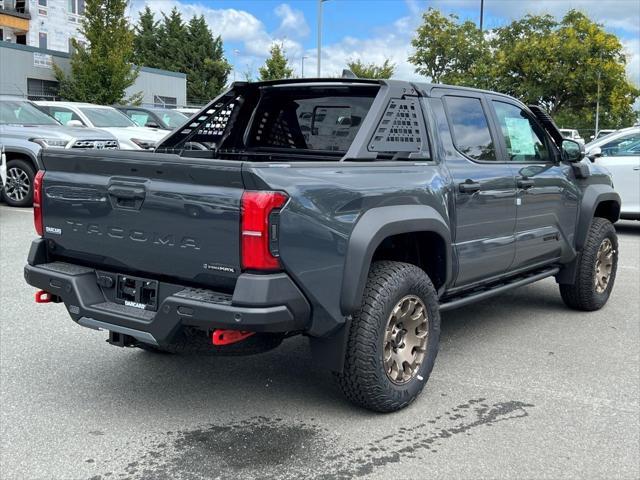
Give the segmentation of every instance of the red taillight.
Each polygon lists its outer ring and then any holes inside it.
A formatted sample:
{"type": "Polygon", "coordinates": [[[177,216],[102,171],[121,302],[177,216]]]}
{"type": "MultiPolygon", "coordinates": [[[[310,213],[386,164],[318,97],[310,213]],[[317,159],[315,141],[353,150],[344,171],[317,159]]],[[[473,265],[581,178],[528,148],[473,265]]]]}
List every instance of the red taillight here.
{"type": "Polygon", "coordinates": [[[242,268],[252,270],[276,270],[280,268],[280,263],[278,257],[274,255],[274,250],[277,246],[278,225],[271,220],[273,211],[282,207],[289,198],[284,194],[279,192],[263,191],[245,191],[242,197],[241,244],[242,268]]]}
{"type": "Polygon", "coordinates": [[[33,205],[34,223],[35,229],[38,235],[42,237],[43,235],[43,223],[41,206],[42,198],[42,181],[45,173],[43,170],[39,170],[36,174],[34,178],[33,185],[33,205]]]}

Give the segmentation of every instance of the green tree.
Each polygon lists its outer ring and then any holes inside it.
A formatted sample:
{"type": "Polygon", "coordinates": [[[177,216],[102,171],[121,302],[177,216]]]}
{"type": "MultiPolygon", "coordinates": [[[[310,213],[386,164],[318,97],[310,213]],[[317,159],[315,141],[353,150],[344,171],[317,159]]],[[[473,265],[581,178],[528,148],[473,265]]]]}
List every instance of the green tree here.
{"type": "MultiPolygon", "coordinates": [[[[133,34],[125,15],[127,0],[86,0],[85,13],[80,30],[87,42],[86,45],[75,40],[72,41],[73,51],[71,55],[71,71],[68,76],[60,67],[54,64],[54,73],[60,85],[60,96],[71,101],[83,101],[102,104],[121,103],[125,97],[125,90],[133,84],[139,72],[132,64],[133,56],[133,34]]],[[[139,96],[134,96],[133,101],[137,100],[139,96]]]]}
{"type": "Polygon", "coordinates": [[[293,69],[289,67],[287,58],[285,56],[284,48],[282,44],[274,43],[270,50],[270,57],[265,62],[264,66],[259,68],[260,80],[264,81],[291,78],[293,74],[293,69]]]}
{"type": "Polygon", "coordinates": [[[492,44],[493,54],[494,88],[517,97],[526,103],[542,104],[562,125],[579,127],[592,126],[595,120],[595,108],[600,84],[601,128],[617,128],[630,125],[637,118],[631,107],[640,92],[626,77],[626,57],[621,43],[616,35],[606,32],[601,25],[594,22],[581,12],[570,10],[559,23],[550,16],[528,16],[496,31],[492,44]]]}
{"type": "Polygon", "coordinates": [[[157,64],[158,68],[179,72],[185,72],[187,60],[187,50],[192,47],[189,43],[188,34],[188,28],[183,19],[181,14],[175,6],[168,15],[163,13],[158,35],[158,60],[157,64]]]}
{"type": "Polygon", "coordinates": [[[223,42],[220,36],[214,38],[206,23],[204,16],[195,16],[189,21],[187,36],[188,47],[185,51],[185,72],[187,76],[187,95],[190,102],[197,103],[206,102],[219,94],[227,82],[228,75],[231,71],[231,66],[224,56],[223,42]]]}
{"type": "Polygon", "coordinates": [[[618,128],[632,123],[638,118],[632,107],[640,92],[626,77],[626,58],[620,40],[581,12],[572,9],[559,21],[549,15],[536,16],[528,15],[490,33],[486,37],[469,21],[461,23],[455,15],[445,16],[431,8],[423,16],[423,21],[413,42],[415,53],[409,59],[416,67],[417,72],[430,77],[432,81],[491,89],[512,95],[529,104],[539,104],[549,111],[562,126],[589,129],[595,122],[595,107],[600,85],[600,127],[605,128],[618,128]]]}
{"type": "Polygon", "coordinates": [[[145,6],[145,9],[139,15],[138,23],[134,27],[134,61],[138,66],[158,67],[159,24],[149,6],[145,6]]]}
{"type": "Polygon", "coordinates": [[[488,62],[489,53],[487,44],[482,33],[473,22],[467,21],[460,23],[458,17],[453,14],[446,16],[436,9],[430,8],[423,14],[423,23],[418,28],[412,44],[415,50],[414,54],[409,57],[409,62],[416,66],[415,71],[430,78],[433,83],[447,83],[469,85],[488,75],[485,69],[488,62]]]}
{"type": "Polygon", "coordinates": [[[348,62],[347,66],[358,78],[375,79],[388,79],[393,76],[396,66],[387,59],[380,65],[373,63],[366,64],[359,59],[357,60],[348,62]]]}

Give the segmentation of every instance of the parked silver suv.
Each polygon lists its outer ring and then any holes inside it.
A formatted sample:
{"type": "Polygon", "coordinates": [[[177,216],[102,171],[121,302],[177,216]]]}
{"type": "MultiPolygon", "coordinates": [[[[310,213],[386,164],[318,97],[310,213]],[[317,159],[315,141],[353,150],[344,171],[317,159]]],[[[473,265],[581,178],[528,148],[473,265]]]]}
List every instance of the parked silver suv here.
{"type": "Polygon", "coordinates": [[[107,132],[98,129],[66,127],[40,110],[31,102],[22,98],[0,95],[0,150],[4,150],[6,161],[6,182],[2,191],[2,198],[9,206],[24,207],[32,205],[33,191],[33,179],[38,167],[37,158],[41,148],[118,149],[119,145],[114,136],[107,132]]]}

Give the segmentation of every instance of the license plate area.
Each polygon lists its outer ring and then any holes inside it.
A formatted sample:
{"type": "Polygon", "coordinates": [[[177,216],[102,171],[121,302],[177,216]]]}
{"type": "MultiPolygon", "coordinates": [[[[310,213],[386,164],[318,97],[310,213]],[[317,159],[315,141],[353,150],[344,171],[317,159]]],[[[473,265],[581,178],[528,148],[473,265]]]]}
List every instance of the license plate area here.
{"type": "Polygon", "coordinates": [[[118,275],[116,285],[116,301],[124,305],[146,310],[156,311],[158,302],[158,283],[157,281],[126,275],[118,275]]]}

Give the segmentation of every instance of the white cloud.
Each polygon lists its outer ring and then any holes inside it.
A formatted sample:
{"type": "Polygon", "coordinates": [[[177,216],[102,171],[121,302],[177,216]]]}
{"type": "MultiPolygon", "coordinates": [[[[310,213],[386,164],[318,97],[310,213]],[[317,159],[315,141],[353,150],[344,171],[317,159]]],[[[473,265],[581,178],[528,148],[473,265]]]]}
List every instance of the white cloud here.
{"type": "MultiPolygon", "coordinates": [[[[511,20],[519,18],[528,13],[535,14],[548,13],[559,18],[571,9],[579,10],[585,13],[591,18],[609,28],[618,28],[630,33],[640,32],[640,3],[636,0],[535,0],[485,0],[484,4],[485,18],[490,15],[511,20]]],[[[446,12],[463,9],[470,12],[479,12],[480,1],[476,0],[432,0],[428,2],[422,0],[418,5],[424,9],[430,7],[439,8],[446,12]]],[[[409,0],[414,3],[418,0],[409,0]]]]}
{"type": "Polygon", "coordinates": [[[310,30],[302,11],[293,9],[287,4],[282,4],[276,7],[275,12],[276,14],[281,20],[280,26],[278,30],[278,33],[284,36],[291,36],[297,38],[301,38],[305,37],[309,34],[310,30]]]}
{"type": "Polygon", "coordinates": [[[286,4],[282,4],[276,7],[275,13],[280,19],[280,27],[274,32],[268,32],[263,22],[247,11],[232,8],[216,9],[203,4],[195,3],[182,3],[177,0],[134,0],[131,5],[130,16],[135,23],[139,13],[146,5],[156,14],[156,18],[161,18],[161,12],[167,14],[175,7],[180,11],[184,20],[188,21],[192,16],[204,16],[214,35],[220,35],[224,42],[236,42],[241,43],[242,47],[229,53],[229,60],[236,65],[236,71],[232,74],[237,80],[243,79],[245,71],[255,72],[268,56],[271,45],[276,42],[282,44],[288,57],[292,59],[299,58],[303,50],[302,45],[296,39],[308,34],[309,28],[302,13],[286,4]]]}
{"type": "Polygon", "coordinates": [[[624,42],[623,43],[624,50],[627,58],[627,73],[630,80],[636,85],[640,86],[640,39],[632,39],[624,42]]]}

